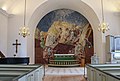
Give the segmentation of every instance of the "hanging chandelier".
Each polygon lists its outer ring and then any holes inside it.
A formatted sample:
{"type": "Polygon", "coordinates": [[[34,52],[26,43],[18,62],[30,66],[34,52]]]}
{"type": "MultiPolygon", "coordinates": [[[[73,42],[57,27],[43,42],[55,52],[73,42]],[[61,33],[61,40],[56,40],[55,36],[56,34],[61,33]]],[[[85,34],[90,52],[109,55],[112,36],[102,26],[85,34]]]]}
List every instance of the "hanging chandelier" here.
{"type": "Polygon", "coordinates": [[[105,22],[104,17],[103,4],[103,0],[101,0],[101,10],[102,8],[101,12],[102,16],[102,20],[100,24],[99,25],[99,26],[98,30],[102,32],[103,33],[104,33],[109,30],[109,25],[105,22]]]}
{"type": "Polygon", "coordinates": [[[30,35],[30,33],[29,29],[26,25],[26,0],[25,0],[24,13],[24,26],[19,29],[19,35],[23,36],[25,39],[26,36],[30,35]]]}

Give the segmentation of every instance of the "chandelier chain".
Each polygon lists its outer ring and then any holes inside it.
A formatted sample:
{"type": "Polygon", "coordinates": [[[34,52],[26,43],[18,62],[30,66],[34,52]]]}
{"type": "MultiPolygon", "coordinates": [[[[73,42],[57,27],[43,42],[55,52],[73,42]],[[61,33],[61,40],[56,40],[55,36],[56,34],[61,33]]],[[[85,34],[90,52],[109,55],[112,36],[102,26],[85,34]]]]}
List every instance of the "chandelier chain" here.
{"type": "Polygon", "coordinates": [[[103,6],[104,8],[103,1],[104,0],[101,0],[101,4],[102,12],[101,11],[102,15],[102,22],[104,22],[104,13],[103,6]]]}
{"type": "Polygon", "coordinates": [[[25,1],[24,6],[25,4],[24,9],[24,28],[26,24],[26,0],[25,1]]]}

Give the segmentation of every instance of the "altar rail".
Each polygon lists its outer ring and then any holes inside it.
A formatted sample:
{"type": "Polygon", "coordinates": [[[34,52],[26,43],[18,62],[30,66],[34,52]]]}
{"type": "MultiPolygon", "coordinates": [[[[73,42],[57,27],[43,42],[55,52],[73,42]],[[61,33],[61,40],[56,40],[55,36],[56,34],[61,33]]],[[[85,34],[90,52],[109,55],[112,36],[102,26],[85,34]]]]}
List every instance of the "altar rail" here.
{"type": "Polygon", "coordinates": [[[79,61],[75,60],[50,60],[50,64],[47,65],[50,66],[80,66],[80,65],[79,61]]]}
{"type": "Polygon", "coordinates": [[[50,59],[49,62],[48,66],[57,66],[62,67],[67,66],[65,67],[74,66],[80,66],[80,64],[78,60],[77,61],[74,54],[54,54],[54,59],[50,59]]]}

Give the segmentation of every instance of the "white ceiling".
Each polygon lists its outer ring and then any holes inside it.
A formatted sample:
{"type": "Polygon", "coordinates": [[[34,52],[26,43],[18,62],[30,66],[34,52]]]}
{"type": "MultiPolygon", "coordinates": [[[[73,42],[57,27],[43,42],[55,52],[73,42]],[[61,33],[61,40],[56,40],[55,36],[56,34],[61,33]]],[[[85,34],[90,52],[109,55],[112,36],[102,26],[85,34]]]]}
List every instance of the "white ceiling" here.
{"type": "MultiPolygon", "coordinates": [[[[5,7],[7,10],[8,11],[14,6],[12,5],[16,5],[21,1],[23,0],[0,0],[0,8],[1,8],[5,7]]],[[[119,9],[120,12],[120,0],[102,0],[105,2],[112,3],[110,4],[113,5],[118,9],[119,9]]],[[[88,0],[86,0],[86,1],[87,1],[88,0]]],[[[106,4],[107,3],[105,3],[105,4],[106,4]]]]}
{"type": "Polygon", "coordinates": [[[18,0],[0,0],[0,8],[1,8],[5,7],[8,11],[14,4],[15,6],[15,2],[16,4],[18,0]]]}

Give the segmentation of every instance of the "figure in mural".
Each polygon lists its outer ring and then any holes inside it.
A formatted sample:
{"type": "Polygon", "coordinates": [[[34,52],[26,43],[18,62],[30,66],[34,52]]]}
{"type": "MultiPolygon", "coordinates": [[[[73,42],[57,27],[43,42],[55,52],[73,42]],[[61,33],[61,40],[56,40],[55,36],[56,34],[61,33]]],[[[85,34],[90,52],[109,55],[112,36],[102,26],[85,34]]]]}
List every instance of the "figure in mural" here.
{"type": "Polygon", "coordinates": [[[46,42],[45,41],[45,46],[53,46],[51,45],[55,44],[56,40],[56,37],[52,35],[47,35],[46,42]]]}
{"type": "Polygon", "coordinates": [[[43,49],[45,46],[45,40],[43,31],[41,31],[40,34],[40,45],[43,49]]]}
{"type": "Polygon", "coordinates": [[[67,42],[67,38],[68,38],[70,34],[69,33],[69,29],[68,28],[64,28],[63,26],[62,31],[60,38],[59,43],[65,43],[66,40],[67,42]]]}
{"type": "Polygon", "coordinates": [[[49,62],[49,60],[54,58],[53,51],[54,50],[50,47],[48,47],[46,46],[43,52],[43,58],[48,64],[49,62]]]}
{"type": "Polygon", "coordinates": [[[79,38],[79,42],[84,48],[85,44],[85,41],[86,35],[88,31],[88,28],[89,24],[86,24],[85,27],[84,26],[81,34],[79,38]]]}
{"type": "Polygon", "coordinates": [[[72,31],[70,32],[70,36],[69,40],[73,40],[75,35],[74,36],[74,31],[72,31]]]}
{"type": "Polygon", "coordinates": [[[75,55],[77,60],[81,60],[79,59],[84,58],[84,49],[87,43],[89,43],[91,47],[91,44],[88,40],[88,38],[92,30],[89,26],[89,24],[85,25],[85,26],[80,34],[79,34],[77,38],[79,39],[75,39],[80,41],[76,42],[75,49],[75,55]]]}
{"type": "Polygon", "coordinates": [[[49,46],[53,48],[53,46],[54,48],[57,43],[57,40],[59,36],[60,33],[61,35],[61,32],[59,24],[61,22],[54,22],[51,26],[48,31],[48,34],[45,42],[45,46],[49,46]]]}
{"type": "Polygon", "coordinates": [[[36,28],[35,33],[35,39],[40,39],[40,29],[36,28]]]}
{"type": "Polygon", "coordinates": [[[43,57],[44,63],[48,63],[48,56],[47,47],[45,47],[43,51],[43,57]]]}
{"type": "Polygon", "coordinates": [[[75,55],[76,59],[80,61],[81,58],[83,54],[83,47],[78,41],[75,46],[75,55]]]}

